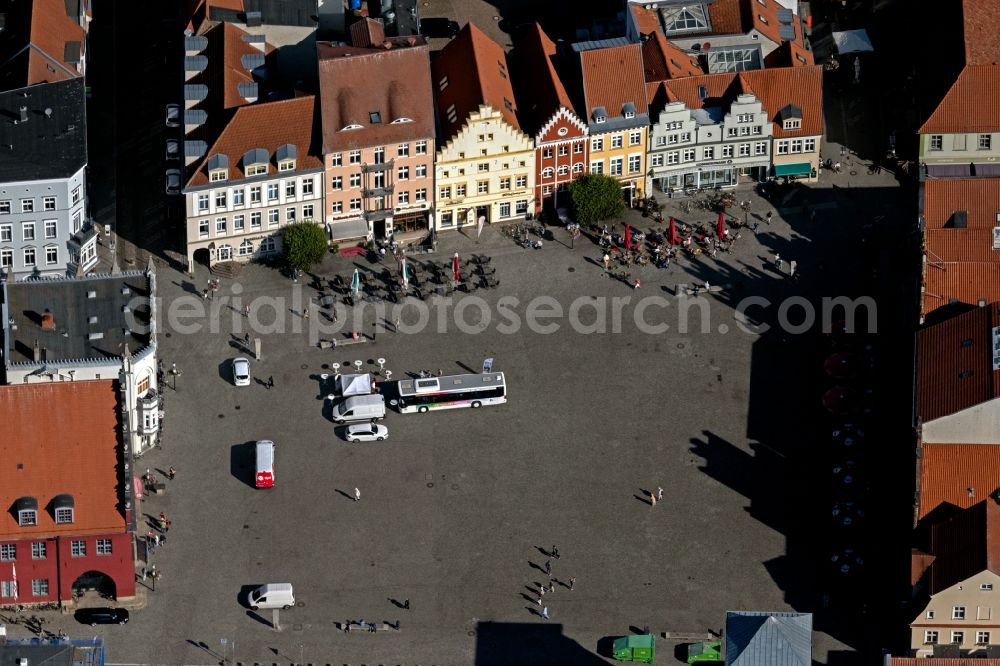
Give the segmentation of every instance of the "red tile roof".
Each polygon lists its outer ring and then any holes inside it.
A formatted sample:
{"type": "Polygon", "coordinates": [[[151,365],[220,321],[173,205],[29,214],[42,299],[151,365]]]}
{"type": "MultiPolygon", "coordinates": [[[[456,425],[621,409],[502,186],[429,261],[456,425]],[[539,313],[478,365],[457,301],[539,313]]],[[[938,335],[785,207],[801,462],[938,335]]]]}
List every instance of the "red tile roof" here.
{"type": "Polygon", "coordinates": [[[929,570],[929,593],[933,595],[986,570],[1000,575],[1000,505],[991,499],[983,500],[958,514],[931,527],[931,545],[929,551],[935,558],[929,570]]]}
{"type": "MultiPolygon", "coordinates": [[[[778,19],[779,12],[785,8],[775,0],[767,0],[762,4],[756,0],[743,0],[744,16],[748,16],[755,29],[773,42],[780,44],[785,41],[780,33],[781,24],[778,19]]],[[[804,49],[804,33],[800,16],[792,13],[792,26],[796,35],[792,41],[804,49]]]]}
{"type": "Polygon", "coordinates": [[[1000,263],[1000,251],[993,249],[993,229],[973,228],[947,229],[928,229],[925,233],[925,249],[929,266],[928,273],[932,270],[948,270],[953,263],[1000,263]]]}
{"type": "Polygon", "coordinates": [[[915,417],[924,423],[965,409],[1000,396],[1000,371],[992,370],[992,328],[1000,325],[1000,304],[992,304],[956,316],[918,331],[916,343],[916,388],[915,417]]]}
{"type": "Polygon", "coordinates": [[[636,114],[648,114],[641,46],[637,43],[587,50],[580,53],[580,60],[586,118],[587,123],[592,120],[594,109],[604,106],[609,118],[622,117],[625,103],[634,103],[636,114]]]}
{"type": "Polygon", "coordinates": [[[218,8],[229,10],[235,12],[244,12],[244,6],[243,0],[189,0],[186,15],[188,19],[186,27],[190,29],[197,34],[205,21],[212,18],[212,9],[218,8]]]}
{"type": "Polygon", "coordinates": [[[209,98],[211,106],[231,109],[249,103],[239,94],[239,83],[253,83],[255,80],[250,72],[243,65],[243,55],[268,55],[274,52],[274,47],[266,42],[263,52],[245,40],[250,34],[230,23],[219,23],[204,34],[210,42],[206,51],[208,59],[208,68],[191,83],[206,83],[209,87],[209,98]]]}
{"type": "Polygon", "coordinates": [[[666,92],[667,100],[671,102],[678,101],[683,102],[688,109],[695,109],[727,106],[736,96],[739,92],[738,80],[736,73],[720,73],[664,81],[663,86],[666,92]],[[706,93],[704,97],[700,94],[703,86],[706,93]]]}
{"type": "Polygon", "coordinates": [[[120,511],[121,461],[118,427],[118,398],[117,383],[109,380],[39,383],[0,386],[0,421],[3,425],[3,435],[0,439],[0,487],[8,507],[19,497],[35,497],[38,507],[38,526],[29,528],[20,527],[11,511],[0,512],[0,538],[25,537],[40,538],[64,534],[84,535],[126,531],[125,518],[120,511]],[[67,493],[74,499],[75,521],[71,524],[56,524],[50,508],[53,497],[67,493]]]}
{"type": "Polygon", "coordinates": [[[765,68],[788,67],[798,67],[814,65],[815,63],[813,53],[796,43],[786,41],[766,56],[764,60],[765,68]]]}
{"type": "Polygon", "coordinates": [[[318,45],[319,67],[320,105],[322,114],[322,154],[367,147],[434,138],[434,112],[429,48],[424,37],[412,37],[412,46],[405,40],[393,40],[400,45],[389,48],[336,47],[326,44],[318,45]],[[379,122],[372,122],[374,112],[379,113],[379,122]],[[345,130],[350,125],[360,125],[359,129],[345,130]]]}
{"type": "Polygon", "coordinates": [[[916,586],[934,561],[934,556],[912,548],[911,553],[911,586],[916,586]]]}
{"type": "Polygon", "coordinates": [[[218,153],[227,156],[229,161],[229,180],[244,179],[243,157],[249,151],[256,148],[264,149],[269,154],[268,175],[277,175],[276,152],[284,143],[296,146],[296,172],[322,168],[323,164],[320,148],[318,123],[316,119],[316,98],[311,95],[293,99],[249,105],[240,107],[202,160],[195,166],[187,186],[194,187],[209,184],[207,165],[209,159],[218,153]]]}
{"type": "Polygon", "coordinates": [[[918,503],[918,521],[946,503],[962,509],[966,509],[990,496],[1000,488],[1000,444],[935,444],[923,444],[920,462],[920,489],[918,503]]]}
{"type": "Polygon", "coordinates": [[[984,133],[1000,131],[1000,66],[984,65],[967,65],[961,72],[954,83],[919,131],[920,134],[943,133],[984,133]]]}
{"type": "Polygon", "coordinates": [[[0,88],[6,90],[34,85],[39,83],[63,81],[78,77],[77,63],[66,60],[68,45],[76,45],[69,50],[83,55],[85,50],[86,32],[74,16],[70,17],[65,0],[29,0],[7,9],[5,28],[0,34],[0,88]]]}
{"type": "Polygon", "coordinates": [[[741,7],[742,0],[718,0],[708,6],[711,25],[713,34],[737,34],[749,32],[749,23],[744,20],[744,14],[741,7]]]}
{"type": "Polygon", "coordinates": [[[435,93],[439,119],[443,129],[439,143],[445,143],[463,126],[471,112],[478,111],[479,106],[485,104],[500,112],[504,120],[514,128],[520,129],[516,101],[508,71],[507,57],[502,47],[470,22],[445,46],[432,63],[433,89],[435,93]],[[455,108],[456,120],[452,123],[448,118],[448,110],[453,104],[455,108]],[[448,85],[444,90],[440,90],[440,82],[447,77],[448,85]]]}
{"type": "Polygon", "coordinates": [[[997,39],[996,26],[1000,24],[1000,3],[995,0],[963,0],[963,12],[965,55],[965,61],[967,65],[988,65],[993,64],[1000,65],[1000,40],[997,39]]]}
{"type": "Polygon", "coordinates": [[[1000,211],[1000,178],[957,178],[953,179],[927,179],[924,184],[924,210],[925,228],[930,229],[941,229],[950,221],[955,211],[962,210],[967,211],[967,223],[970,228],[992,229],[996,224],[996,216],[1000,211]]]}
{"type": "Polygon", "coordinates": [[[823,135],[823,91],[822,66],[814,66],[791,67],[745,71],[738,74],[743,91],[754,94],[762,103],[774,123],[773,134],[775,138],[823,135]],[[798,106],[803,114],[800,130],[784,130],[779,113],[788,105],[798,106]]]}
{"type": "Polygon", "coordinates": [[[539,24],[535,23],[517,36],[515,47],[509,59],[513,68],[514,86],[522,129],[530,134],[535,135],[553,116],[561,107],[575,114],[575,109],[555,63],[558,57],[556,44],[546,35],[539,24]]]}
{"type": "Polygon", "coordinates": [[[658,10],[648,9],[641,3],[630,3],[629,6],[638,33],[642,36],[660,32],[659,14],[658,10]]]}
{"type": "Polygon", "coordinates": [[[661,32],[654,32],[642,45],[642,56],[645,80],[647,83],[671,79],[703,75],[706,74],[696,58],[688,55],[683,50],[669,42],[661,32]]]}
{"type": "Polygon", "coordinates": [[[941,307],[949,305],[950,300],[970,305],[976,305],[981,299],[988,303],[1000,300],[1000,263],[954,263],[941,270],[933,266],[928,266],[924,281],[924,290],[921,307],[921,314],[926,315],[941,307]]]}

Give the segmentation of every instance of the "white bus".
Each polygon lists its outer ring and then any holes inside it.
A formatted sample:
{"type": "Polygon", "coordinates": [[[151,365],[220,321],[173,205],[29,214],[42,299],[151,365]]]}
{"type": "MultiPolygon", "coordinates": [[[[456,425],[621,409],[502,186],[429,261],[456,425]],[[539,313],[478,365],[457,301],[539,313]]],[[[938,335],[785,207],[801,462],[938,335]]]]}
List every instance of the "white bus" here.
{"type": "Polygon", "coordinates": [[[502,404],[506,402],[506,387],[503,373],[484,373],[399,380],[398,385],[398,409],[403,413],[466,407],[478,408],[482,406],[502,404]]]}

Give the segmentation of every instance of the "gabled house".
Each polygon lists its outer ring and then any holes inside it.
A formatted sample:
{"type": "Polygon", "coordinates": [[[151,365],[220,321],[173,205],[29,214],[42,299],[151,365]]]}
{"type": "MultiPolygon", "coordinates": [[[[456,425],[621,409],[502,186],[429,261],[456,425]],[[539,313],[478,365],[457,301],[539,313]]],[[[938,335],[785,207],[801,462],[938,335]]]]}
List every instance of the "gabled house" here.
{"type": "Polygon", "coordinates": [[[812,662],[812,615],[808,613],[741,611],[728,611],[726,615],[725,648],[725,666],[810,666],[812,662]]]}
{"type": "Polygon", "coordinates": [[[470,22],[444,48],[432,63],[432,81],[439,129],[435,173],[436,197],[435,228],[439,230],[524,218],[532,213],[536,173],[534,140],[521,128],[507,57],[502,47],[470,22]]]}
{"type": "Polygon", "coordinates": [[[994,499],[985,499],[959,513],[932,526],[927,551],[914,551],[914,600],[920,611],[911,623],[911,651],[917,658],[932,656],[939,645],[952,645],[961,656],[985,655],[995,638],[1000,638],[1000,578],[1000,507],[994,499]]]}
{"type": "Polygon", "coordinates": [[[522,129],[535,139],[535,187],[533,213],[538,214],[546,207],[553,209],[560,207],[560,193],[564,193],[571,182],[585,173],[588,160],[588,125],[577,116],[561,75],[561,67],[565,66],[555,44],[544,32],[539,24],[533,23],[516,38],[512,55],[514,86],[522,129]]]}
{"type": "Polygon", "coordinates": [[[575,43],[572,48],[579,58],[580,88],[578,107],[588,123],[590,143],[588,172],[605,174],[617,179],[621,184],[624,196],[630,206],[634,200],[645,197],[648,190],[646,160],[649,119],[641,46],[622,39],[575,43]]]}
{"type": "Polygon", "coordinates": [[[323,215],[333,240],[411,237],[427,234],[433,209],[433,158],[436,146],[429,48],[422,36],[387,37],[378,21],[363,19],[351,25],[352,45],[318,44],[323,162],[325,166],[325,209],[323,215]]]}
{"type": "Polygon", "coordinates": [[[65,81],[84,76],[86,72],[87,54],[87,30],[89,26],[89,1],[69,2],[65,0],[0,0],[0,12],[4,17],[3,28],[0,32],[0,92],[47,83],[65,81]]]}

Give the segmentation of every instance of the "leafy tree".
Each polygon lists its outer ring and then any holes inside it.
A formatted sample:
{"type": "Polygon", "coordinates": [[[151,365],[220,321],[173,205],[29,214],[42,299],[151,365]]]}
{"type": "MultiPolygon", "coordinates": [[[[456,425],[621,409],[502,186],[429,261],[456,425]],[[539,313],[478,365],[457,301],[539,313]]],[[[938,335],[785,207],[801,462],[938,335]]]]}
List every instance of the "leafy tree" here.
{"type": "Polygon", "coordinates": [[[616,179],[602,174],[587,174],[572,183],[569,188],[571,202],[575,219],[582,224],[591,226],[608,219],[620,216],[623,212],[625,207],[621,186],[616,179]]]}
{"type": "Polygon", "coordinates": [[[300,270],[308,270],[312,265],[320,263],[328,250],[328,244],[323,226],[306,220],[288,225],[283,230],[283,247],[286,261],[290,267],[300,270]]]}

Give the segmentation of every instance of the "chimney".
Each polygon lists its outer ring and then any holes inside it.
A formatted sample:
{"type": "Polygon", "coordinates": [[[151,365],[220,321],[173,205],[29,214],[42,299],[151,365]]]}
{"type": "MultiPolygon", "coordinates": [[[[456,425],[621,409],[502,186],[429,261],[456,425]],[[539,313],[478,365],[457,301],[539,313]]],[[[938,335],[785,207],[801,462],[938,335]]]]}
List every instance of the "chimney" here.
{"type": "Polygon", "coordinates": [[[28,117],[28,108],[25,106],[20,106],[19,110],[20,114],[20,122],[27,122],[29,118],[28,117]]]}
{"type": "Polygon", "coordinates": [[[382,44],[383,48],[387,50],[392,49],[393,45],[391,41],[385,40],[382,44]]]}
{"type": "Polygon", "coordinates": [[[37,363],[40,359],[40,348],[38,340],[36,339],[33,346],[33,353],[32,360],[37,363]]]}
{"type": "Polygon", "coordinates": [[[56,326],[54,315],[47,309],[41,314],[41,328],[44,330],[55,330],[56,326]]]}

